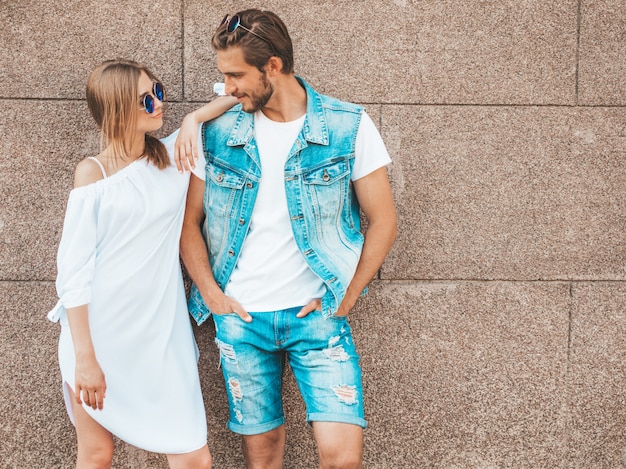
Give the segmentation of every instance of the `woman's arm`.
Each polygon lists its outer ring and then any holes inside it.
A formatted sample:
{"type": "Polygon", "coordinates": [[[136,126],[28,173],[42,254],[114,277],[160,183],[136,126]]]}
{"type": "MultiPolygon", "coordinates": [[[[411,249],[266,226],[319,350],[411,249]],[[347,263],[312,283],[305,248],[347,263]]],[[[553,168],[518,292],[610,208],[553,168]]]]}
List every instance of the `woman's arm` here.
{"type": "Polygon", "coordinates": [[[180,130],[174,145],[174,160],[178,170],[190,170],[195,167],[195,162],[198,157],[198,149],[197,145],[198,133],[198,125],[203,122],[216,118],[238,103],[237,99],[231,96],[222,96],[187,114],[181,124],[180,130]]]}
{"type": "MultiPolygon", "coordinates": [[[[92,341],[89,323],[89,315],[88,304],[66,308],[75,354],[75,374],[74,393],[79,406],[83,402],[94,409],[102,409],[106,390],[105,376],[96,358],[95,350],[92,341]]],[[[82,161],[77,165],[74,176],[74,188],[82,187],[103,178],[103,176],[99,167],[95,162],[87,158],[82,161]]],[[[85,223],[83,218],[83,223],[79,224],[84,230],[72,230],[69,232],[85,234],[85,228],[96,224],[85,223]]],[[[95,238],[82,236],[80,246],[90,246],[88,239],[92,239],[95,245],[95,238]]],[[[64,238],[60,243],[64,246],[64,238]]],[[[72,253],[76,252],[73,248],[72,253]]]]}
{"type": "Polygon", "coordinates": [[[97,360],[96,355],[91,336],[88,315],[89,314],[87,304],[72,308],[67,308],[67,316],[70,328],[72,340],[74,347],[76,363],[75,366],[75,383],[74,392],[78,405],[83,402],[94,409],[103,409],[103,404],[106,392],[106,385],[105,376],[97,360]]]}

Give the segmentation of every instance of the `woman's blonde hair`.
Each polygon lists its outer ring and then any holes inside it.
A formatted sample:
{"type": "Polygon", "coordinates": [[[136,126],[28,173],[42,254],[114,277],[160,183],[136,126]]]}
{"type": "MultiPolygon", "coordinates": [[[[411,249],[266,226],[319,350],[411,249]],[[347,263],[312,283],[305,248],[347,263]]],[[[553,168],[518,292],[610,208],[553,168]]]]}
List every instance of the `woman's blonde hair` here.
{"type": "MultiPolygon", "coordinates": [[[[91,114],[101,132],[101,151],[105,147],[110,147],[115,158],[127,159],[131,157],[130,152],[131,141],[129,137],[136,127],[139,104],[138,82],[142,71],[153,81],[158,81],[153,73],[145,66],[133,61],[121,59],[105,61],[93,70],[87,79],[86,92],[87,103],[91,114]]],[[[146,133],[144,156],[159,169],[163,169],[170,165],[170,160],[164,145],[156,138],[146,133]]]]}

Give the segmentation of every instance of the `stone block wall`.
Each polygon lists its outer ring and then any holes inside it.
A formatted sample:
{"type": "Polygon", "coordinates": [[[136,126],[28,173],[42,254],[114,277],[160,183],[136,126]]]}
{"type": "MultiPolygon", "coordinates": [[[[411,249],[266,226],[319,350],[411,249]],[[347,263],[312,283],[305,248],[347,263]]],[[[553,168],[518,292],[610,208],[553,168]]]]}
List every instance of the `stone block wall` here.
{"type": "MultiPolygon", "coordinates": [[[[626,0],[348,0],[288,1],[111,0],[0,0],[0,315],[0,468],[73,468],[76,439],[63,405],[56,353],[58,328],[44,317],[55,302],[55,257],[74,166],[84,157],[97,153],[99,139],[84,102],[84,84],[89,71],[104,59],[123,57],[147,63],[168,87],[169,116],[160,136],[175,130],[185,113],[212,98],[212,82],[221,81],[208,40],[222,17],[248,6],[275,10],[285,21],[295,43],[296,71],[322,92],[365,105],[381,132],[394,162],[389,170],[399,214],[399,239],[366,296],[350,315],[364,370],[366,408],[365,461],[368,468],[484,469],[489,468],[626,468],[626,0]]],[[[238,438],[225,429],[226,401],[210,324],[194,329],[202,356],[200,363],[215,468],[243,468],[238,438]]],[[[285,378],[288,439],[285,468],[317,467],[315,448],[293,377],[285,378]]],[[[166,458],[118,443],[114,467],[166,468],[166,458]]]]}

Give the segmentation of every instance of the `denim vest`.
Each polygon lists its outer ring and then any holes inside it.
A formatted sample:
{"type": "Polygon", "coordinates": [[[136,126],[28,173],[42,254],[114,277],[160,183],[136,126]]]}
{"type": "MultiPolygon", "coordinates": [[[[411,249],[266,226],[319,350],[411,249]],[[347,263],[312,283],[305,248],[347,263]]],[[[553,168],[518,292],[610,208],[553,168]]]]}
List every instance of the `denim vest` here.
{"type": "MultiPolygon", "coordinates": [[[[351,174],[354,161],[356,137],[363,109],[357,105],[340,101],[317,93],[304,80],[297,78],[307,93],[307,108],[305,121],[286,161],[284,172],[284,181],[293,235],[300,251],[311,269],[325,283],[327,290],[321,301],[324,318],[335,313],[355,272],[363,244],[363,237],[360,231],[359,207],[351,183],[351,174]]],[[[248,230],[261,176],[261,166],[253,131],[254,117],[238,105],[218,118],[204,124],[202,132],[204,154],[206,159],[206,183],[204,197],[205,221],[202,230],[207,243],[213,275],[220,288],[224,289],[234,269],[248,230]]],[[[199,325],[211,314],[194,284],[193,284],[189,301],[189,311],[199,325]]]]}

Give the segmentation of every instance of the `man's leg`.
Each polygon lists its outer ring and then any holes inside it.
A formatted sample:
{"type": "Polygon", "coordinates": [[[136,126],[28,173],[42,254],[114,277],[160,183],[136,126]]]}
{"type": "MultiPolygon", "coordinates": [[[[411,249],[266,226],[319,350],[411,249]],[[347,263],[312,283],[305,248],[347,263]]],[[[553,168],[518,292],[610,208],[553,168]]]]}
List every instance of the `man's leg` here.
{"type": "Polygon", "coordinates": [[[332,422],[312,422],[315,439],[318,447],[320,469],[340,468],[347,469],[360,469],[364,466],[362,465],[363,447],[363,428],[357,425],[332,422]]]}
{"type": "Polygon", "coordinates": [[[220,358],[229,404],[230,416],[228,426],[231,431],[242,435],[242,445],[247,468],[282,468],[283,455],[285,446],[284,415],[282,405],[282,381],[284,354],[276,343],[276,315],[270,312],[256,313],[252,312],[252,323],[245,323],[237,314],[221,315],[213,315],[216,328],[216,342],[220,350],[220,358]]]}
{"type": "Polygon", "coordinates": [[[249,435],[243,436],[242,441],[243,450],[247,469],[282,469],[283,465],[283,458],[285,446],[285,432],[284,425],[273,430],[257,435],[249,435]]]}
{"type": "Polygon", "coordinates": [[[288,353],[289,362],[307,408],[307,420],[312,424],[320,458],[320,468],[362,468],[363,429],[366,425],[363,413],[362,384],[358,354],[356,350],[347,318],[335,317],[324,319],[319,311],[314,311],[302,319],[293,317],[289,323],[290,340],[285,347],[288,353]]]}

